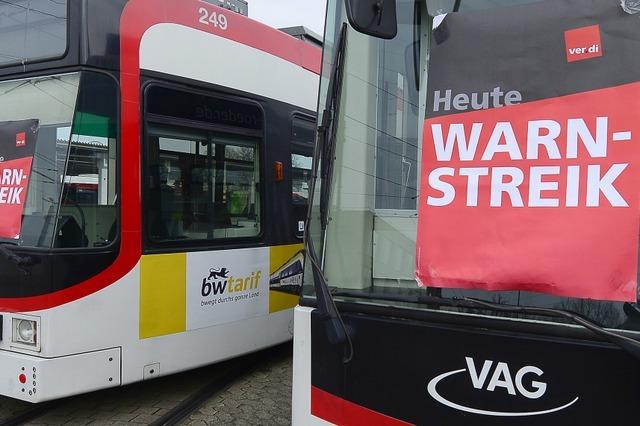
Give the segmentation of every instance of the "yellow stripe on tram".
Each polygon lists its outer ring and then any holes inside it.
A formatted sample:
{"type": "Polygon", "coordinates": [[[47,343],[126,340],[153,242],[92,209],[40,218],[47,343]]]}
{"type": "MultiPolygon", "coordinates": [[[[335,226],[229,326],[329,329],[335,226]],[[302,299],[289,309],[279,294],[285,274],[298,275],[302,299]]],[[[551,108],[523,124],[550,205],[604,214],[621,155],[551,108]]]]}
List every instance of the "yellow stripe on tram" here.
{"type": "Polygon", "coordinates": [[[141,339],[177,333],[186,331],[186,253],[143,256],[141,260],[140,297],[140,324],[139,335],[141,339]]]}

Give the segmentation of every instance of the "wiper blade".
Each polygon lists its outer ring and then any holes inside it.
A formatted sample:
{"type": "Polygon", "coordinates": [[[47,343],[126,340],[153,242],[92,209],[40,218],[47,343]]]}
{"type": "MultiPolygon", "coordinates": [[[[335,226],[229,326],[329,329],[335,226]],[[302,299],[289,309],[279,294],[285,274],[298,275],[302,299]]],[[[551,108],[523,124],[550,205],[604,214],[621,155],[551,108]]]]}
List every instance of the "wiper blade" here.
{"type": "Polygon", "coordinates": [[[321,228],[325,232],[328,222],[328,216],[335,156],[338,122],[337,118],[339,113],[341,98],[346,46],[347,30],[347,24],[343,23],[339,37],[333,67],[329,83],[328,92],[325,108],[322,117],[322,123],[318,129],[319,146],[321,150],[322,160],[322,170],[321,172],[322,184],[320,199],[321,228]]]}
{"type": "MultiPolygon", "coordinates": [[[[339,105],[340,102],[346,43],[347,26],[345,22],[342,27],[337,45],[337,49],[330,80],[325,108],[323,114],[322,123],[318,128],[318,140],[314,152],[314,160],[312,170],[312,182],[309,194],[315,194],[316,183],[318,176],[319,161],[322,157],[322,165],[321,176],[323,185],[320,192],[320,226],[325,240],[328,221],[329,202],[335,152],[339,105]]],[[[317,300],[317,309],[325,326],[326,332],[330,343],[338,345],[346,344],[347,351],[343,358],[343,362],[348,363],[353,358],[353,346],[351,338],[332,297],[322,266],[319,261],[310,233],[311,225],[311,207],[307,214],[305,230],[305,262],[309,262],[312,268],[315,293],[317,300]]]]}
{"type": "Polygon", "coordinates": [[[333,291],[331,296],[346,297],[394,302],[417,303],[463,308],[483,308],[491,310],[515,313],[531,314],[565,318],[587,329],[611,343],[619,347],[640,361],[640,341],[631,338],[615,332],[607,330],[578,314],[560,309],[505,305],[493,303],[471,298],[455,299],[424,295],[405,295],[379,294],[354,291],[333,291]]]}
{"type": "Polygon", "coordinates": [[[582,326],[607,341],[617,346],[635,358],[640,361],[640,341],[631,338],[615,332],[607,330],[578,314],[568,311],[560,309],[523,306],[503,305],[479,300],[471,298],[464,298],[465,301],[488,309],[506,312],[529,314],[538,314],[559,317],[568,319],[577,324],[582,326]]]}
{"type": "Polygon", "coordinates": [[[307,259],[310,263],[312,267],[317,304],[318,310],[325,325],[325,329],[330,343],[336,345],[347,344],[347,352],[343,358],[343,363],[347,363],[353,358],[353,347],[351,339],[333,298],[321,267],[317,259],[316,252],[310,239],[307,244],[307,259]]]}
{"type": "Polygon", "coordinates": [[[462,299],[450,298],[445,298],[437,296],[425,295],[403,295],[397,294],[375,293],[355,291],[348,291],[340,290],[331,292],[332,296],[357,298],[371,300],[377,300],[387,302],[415,303],[453,307],[459,307],[474,308],[473,304],[469,303],[462,299]]]}

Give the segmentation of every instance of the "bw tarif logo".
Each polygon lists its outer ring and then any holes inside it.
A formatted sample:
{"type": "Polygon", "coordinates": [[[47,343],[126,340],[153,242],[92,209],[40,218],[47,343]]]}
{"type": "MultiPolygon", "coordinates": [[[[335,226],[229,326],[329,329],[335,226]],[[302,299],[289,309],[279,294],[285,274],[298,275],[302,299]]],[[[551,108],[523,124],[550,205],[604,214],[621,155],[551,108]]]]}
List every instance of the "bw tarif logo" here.
{"type": "Polygon", "coordinates": [[[201,295],[204,297],[221,295],[229,293],[234,293],[257,289],[259,285],[262,274],[260,270],[252,272],[249,276],[234,277],[228,269],[223,267],[218,269],[214,268],[210,268],[208,276],[204,277],[202,281],[201,295]]]}

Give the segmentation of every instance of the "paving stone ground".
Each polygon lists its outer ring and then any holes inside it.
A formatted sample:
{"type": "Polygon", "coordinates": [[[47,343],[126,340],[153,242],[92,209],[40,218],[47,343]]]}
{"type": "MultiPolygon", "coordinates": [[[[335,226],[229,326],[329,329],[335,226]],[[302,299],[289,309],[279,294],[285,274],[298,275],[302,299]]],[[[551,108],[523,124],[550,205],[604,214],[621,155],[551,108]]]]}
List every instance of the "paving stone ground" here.
{"type": "MultiPolygon", "coordinates": [[[[67,425],[147,425],[158,419],[182,401],[208,383],[220,368],[219,364],[201,369],[122,387],[69,398],[63,401],[54,409],[26,424],[36,426],[67,425]]],[[[289,425],[291,421],[291,344],[275,348],[263,365],[248,367],[248,373],[234,382],[226,389],[215,395],[181,423],[187,425],[289,425]]],[[[0,397],[0,425],[5,420],[33,407],[31,404],[7,398],[0,397]]]]}
{"type": "Polygon", "coordinates": [[[226,425],[241,426],[250,425],[261,426],[282,425],[291,425],[291,404],[292,368],[290,346],[288,350],[277,354],[270,361],[255,369],[248,375],[232,384],[229,389],[215,396],[193,413],[181,423],[188,426],[211,425],[226,425]]]}

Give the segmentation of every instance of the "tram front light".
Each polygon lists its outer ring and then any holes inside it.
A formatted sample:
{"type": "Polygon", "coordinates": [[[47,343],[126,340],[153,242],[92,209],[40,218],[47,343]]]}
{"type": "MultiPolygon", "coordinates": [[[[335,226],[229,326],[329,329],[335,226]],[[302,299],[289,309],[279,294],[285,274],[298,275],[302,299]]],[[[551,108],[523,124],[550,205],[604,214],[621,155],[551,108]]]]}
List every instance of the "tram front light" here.
{"type": "Polygon", "coordinates": [[[13,326],[12,341],[18,343],[26,344],[35,346],[37,341],[37,325],[36,321],[28,320],[27,319],[13,318],[13,326]]]}

